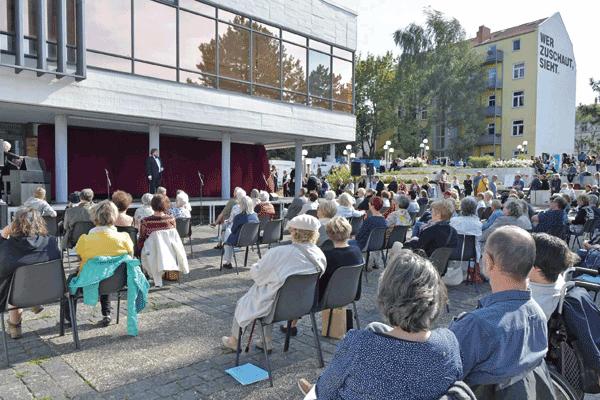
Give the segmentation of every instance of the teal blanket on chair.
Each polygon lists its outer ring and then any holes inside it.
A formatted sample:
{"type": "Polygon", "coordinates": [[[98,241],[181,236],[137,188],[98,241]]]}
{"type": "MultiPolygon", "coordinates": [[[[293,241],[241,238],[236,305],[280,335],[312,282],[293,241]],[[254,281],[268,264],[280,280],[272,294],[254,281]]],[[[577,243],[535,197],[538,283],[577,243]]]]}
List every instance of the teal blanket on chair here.
{"type": "Polygon", "coordinates": [[[87,261],[77,276],[72,279],[69,284],[70,293],[74,295],[80,287],[83,291],[83,301],[85,305],[95,306],[99,299],[99,282],[112,276],[117,268],[124,262],[127,266],[127,304],[128,308],[127,329],[128,335],[133,336],[138,336],[138,319],[137,314],[145,308],[148,296],[149,284],[141,270],[139,260],[127,255],[110,257],[106,256],[95,257],[87,261]]]}

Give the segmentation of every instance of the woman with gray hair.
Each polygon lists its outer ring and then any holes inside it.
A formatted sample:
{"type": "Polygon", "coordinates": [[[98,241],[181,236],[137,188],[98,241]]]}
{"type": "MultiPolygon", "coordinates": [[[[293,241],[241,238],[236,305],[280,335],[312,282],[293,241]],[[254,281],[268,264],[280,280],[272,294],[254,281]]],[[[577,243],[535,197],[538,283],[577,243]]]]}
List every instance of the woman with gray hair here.
{"type": "Polygon", "coordinates": [[[394,196],[394,201],[396,204],[396,210],[388,215],[386,219],[386,223],[388,227],[399,226],[412,226],[412,219],[408,210],[410,203],[409,198],[402,194],[394,196]]]}
{"type": "Polygon", "coordinates": [[[365,211],[359,211],[354,209],[353,204],[352,197],[347,193],[343,193],[338,197],[337,205],[338,203],[336,216],[344,217],[347,218],[363,216],[365,211]]]}
{"type": "Polygon", "coordinates": [[[337,205],[335,201],[331,200],[321,201],[317,210],[317,216],[321,224],[319,231],[319,237],[317,241],[317,244],[319,247],[323,245],[326,240],[330,239],[326,231],[326,227],[330,220],[336,216],[337,210],[337,205]]]}
{"type": "Polygon", "coordinates": [[[514,225],[526,230],[531,229],[531,222],[529,226],[519,217],[523,216],[523,208],[519,199],[509,198],[503,206],[503,216],[497,218],[493,224],[487,229],[483,233],[480,241],[485,242],[491,233],[493,233],[499,226],[514,225]]]}
{"type": "Polygon", "coordinates": [[[476,249],[477,259],[480,259],[480,250],[479,241],[482,234],[482,223],[476,214],[477,210],[477,200],[473,197],[469,196],[462,199],[461,204],[461,215],[452,217],[449,224],[456,229],[458,235],[470,235],[476,237],[476,249]]]}
{"type": "MultiPolygon", "coordinates": [[[[447,301],[446,289],[437,271],[428,260],[409,251],[402,250],[392,258],[380,279],[377,300],[380,310],[391,326],[380,323],[372,323],[364,330],[351,330],[339,344],[331,362],[318,379],[314,389],[317,399],[439,399],[462,376],[462,366],[458,341],[452,332],[445,328],[432,329],[432,325],[447,301]]],[[[312,388],[306,380],[301,380],[298,385],[306,393],[312,388]]]]}
{"type": "Polygon", "coordinates": [[[275,209],[273,205],[270,201],[269,193],[265,191],[259,191],[259,203],[254,207],[254,211],[258,216],[259,218],[264,217],[272,220],[276,215],[275,209]]]}
{"type": "Polygon", "coordinates": [[[223,259],[224,261],[223,268],[228,269],[232,269],[231,263],[233,256],[233,247],[237,242],[242,226],[248,223],[260,223],[257,215],[254,211],[254,204],[252,199],[246,195],[238,199],[238,204],[241,212],[235,216],[232,221],[231,232],[224,242],[224,254],[223,259]]]}
{"type": "Polygon", "coordinates": [[[154,214],[150,203],[152,202],[153,195],[149,193],[145,193],[141,198],[142,206],[137,209],[134,214],[134,225],[138,230],[140,227],[141,220],[154,214]]]}

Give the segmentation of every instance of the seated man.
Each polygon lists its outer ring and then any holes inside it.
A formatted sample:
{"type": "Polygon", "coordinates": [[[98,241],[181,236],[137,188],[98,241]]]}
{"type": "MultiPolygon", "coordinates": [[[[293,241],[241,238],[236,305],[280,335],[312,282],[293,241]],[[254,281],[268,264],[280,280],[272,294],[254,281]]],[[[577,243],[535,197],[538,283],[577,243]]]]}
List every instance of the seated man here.
{"type": "Polygon", "coordinates": [[[532,217],[532,222],[538,224],[533,228],[534,232],[541,232],[555,234],[563,229],[566,229],[565,224],[565,214],[564,210],[567,205],[563,196],[555,195],[551,199],[549,209],[538,214],[532,217]]]}
{"type": "Polygon", "coordinates": [[[485,230],[492,226],[494,222],[495,222],[497,218],[503,216],[502,203],[500,200],[496,199],[491,202],[491,211],[492,211],[486,222],[482,224],[482,230],[485,230]]]}
{"type": "Polygon", "coordinates": [[[297,197],[293,199],[293,200],[289,207],[287,208],[286,219],[290,220],[294,218],[295,216],[299,215],[304,205],[308,202],[308,198],[306,197],[307,191],[305,188],[301,188],[297,197]]]}
{"type": "Polygon", "coordinates": [[[578,257],[571,251],[565,241],[554,236],[544,233],[535,233],[533,236],[536,247],[536,256],[534,265],[529,274],[529,286],[532,298],[540,305],[548,321],[558,305],[561,291],[565,284],[565,280],[562,274],[565,270],[571,267],[578,261],[578,257]]]}
{"type": "MultiPolygon", "coordinates": [[[[535,369],[542,366],[547,350],[548,329],[544,312],[531,297],[531,293],[527,289],[527,277],[535,261],[535,243],[530,234],[521,228],[514,226],[501,226],[489,236],[483,254],[490,282],[492,293],[480,300],[478,309],[455,318],[450,327],[459,341],[463,366],[463,380],[475,390],[484,392],[497,385],[509,387],[518,382],[535,369]]],[[[539,393],[530,398],[552,398],[539,393]]]]}
{"type": "Polygon", "coordinates": [[[72,229],[77,222],[92,222],[90,213],[91,209],[94,204],[92,202],[94,195],[93,191],[88,188],[81,191],[79,195],[80,202],[77,206],[66,209],[64,214],[63,225],[65,233],[62,240],[63,249],[65,249],[69,242],[72,229]]]}

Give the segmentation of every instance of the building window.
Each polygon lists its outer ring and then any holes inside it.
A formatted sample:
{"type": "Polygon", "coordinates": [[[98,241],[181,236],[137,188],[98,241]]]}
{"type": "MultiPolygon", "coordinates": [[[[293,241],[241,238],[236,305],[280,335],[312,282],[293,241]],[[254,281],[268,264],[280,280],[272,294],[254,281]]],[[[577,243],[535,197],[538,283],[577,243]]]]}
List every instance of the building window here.
{"type": "MultiPolygon", "coordinates": [[[[160,64],[164,66],[176,66],[176,46],[172,46],[176,41],[176,11],[173,7],[152,1],[148,0],[135,0],[134,5],[134,36],[135,40],[134,47],[134,55],[137,60],[142,60],[160,64]]],[[[112,12],[109,18],[112,19],[112,12]]]]}
{"type": "Polygon", "coordinates": [[[321,100],[329,97],[331,77],[330,68],[331,58],[329,55],[313,50],[309,50],[309,93],[311,97],[312,104],[322,108],[326,104],[321,100]]]}
{"type": "Polygon", "coordinates": [[[524,105],[524,92],[522,91],[517,91],[513,92],[513,106],[514,108],[523,107],[524,105]]]}
{"type": "Polygon", "coordinates": [[[520,39],[516,39],[514,40],[513,41],[513,51],[517,51],[521,49],[521,43],[520,39]]]}
{"type": "Polygon", "coordinates": [[[522,136],[524,133],[524,121],[522,120],[514,120],[512,126],[512,135],[515,136],[522,136]]]}
{"type": "Polygon", "coordinates": [[[422,109],[421,107],[420,115],[420,119],[423,120],[427,120],[427,108],[423,107],[422,109]]]}
{"type": "Polygon", "coordinates": [[[495,123],[488,123],[487,126],[487,131],[489,135],[494,135],[495,133],[495,123]]]}
{"type": "Polygon", "coordinates": [[[525,64],[523,63],[513,64],[513,79],[520,79],[524,78],[525,72],[525,64]]]}
{"type": "Polygon", "coordinates": [[[496,96],[494,95],[490,95],[488,98],[488,107],[495,107],[496,103],[496,96]]]}

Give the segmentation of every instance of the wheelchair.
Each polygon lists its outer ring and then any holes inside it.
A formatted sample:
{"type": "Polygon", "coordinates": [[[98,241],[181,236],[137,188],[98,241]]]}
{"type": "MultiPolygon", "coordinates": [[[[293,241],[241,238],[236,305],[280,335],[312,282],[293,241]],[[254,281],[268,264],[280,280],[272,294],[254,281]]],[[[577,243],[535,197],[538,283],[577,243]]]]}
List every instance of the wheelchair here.
{"type": "MultiPolygon", "coordinates": [[[[581,273],[594,276],[599,276],[599,271],[576,267],[569,269],[565,274],[573,277],[562,290],[558,306],[548,322],[549,339],[546,360],[549,369],[557,400],[582,400],[586,393],[600,393],[600,366],[587,365],[583,353],[590,342],[583,343],[588,339],[594,344],[593,338],[586,338],[582,336],[578,340],[573,334],[577,328],[569,325],[567,313],[571,312],[572,306],[576,307],[580,304],[575,293],[584,289],[589,292],[593,292],[597,294],[600,290],[600,284],[588,282],[580,278],[581,273]]],[[[579,334],[584,335],[580,330],[579,334]]]]}

